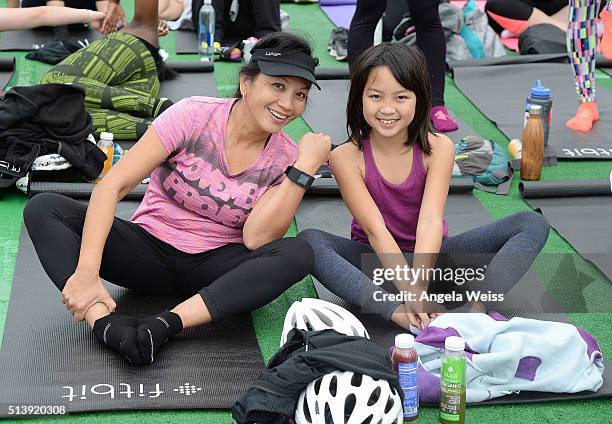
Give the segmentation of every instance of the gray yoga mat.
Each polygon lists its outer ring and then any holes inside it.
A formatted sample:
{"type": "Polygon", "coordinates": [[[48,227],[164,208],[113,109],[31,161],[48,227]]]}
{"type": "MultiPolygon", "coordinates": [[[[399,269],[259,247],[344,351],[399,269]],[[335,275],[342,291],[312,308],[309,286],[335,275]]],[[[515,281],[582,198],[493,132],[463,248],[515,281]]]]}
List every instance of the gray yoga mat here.
{"type": "MultiPolygon", "coordinates": [[[[43,45],[55,40],[53,28],[41,28],[25,30],[6,31],[0,34],[0,51],[27,51],[34,50],[43,45]]],[[[74,41],[87,39],[90,43],[103,36],[100,33],[89,28],[84,28],[80,30],[69,29],[69,38],[74,41]]]]}
{"type": "Polygon", "coordinates": [[[192,30],[176,30],[175,33],[175,42],[176,54],[197,54],[198,37],[196,32],[192,30]]]}
{"type": "Polygon", "coordinates": [[[166,80],[161,83],[160,97],[167,97],[176,102],[181,99],[192,96],[202,96],[217,97],[216,82],[214,76],[214,67],[213,63],[207,62],[201,62],[168,62],[167,65],[179,73],[179,78],[174,80],[166,80]]]}
{"type": "Polygon", "coordinates": [[[552,89],[553,111],[548,147],[552,148],[560,159],[566,160],[579,159],[589,159],[612,160],[612,120],[606,117],[612,116],[612,93],[608,90],[603,89],[596,91],[601,118],[589,133],[576,132],[566,127],[564,123],[575,114],[578,104],[578,98],[575,90],[573,72],[568,64],[546,63],[531,63],[529,64],[510,64],[506,65],[461,67],[454,68],[454,78],[457,86],[475,105],[479,110],[495,123],[508,138],[521,138],[523,126],[525,100],[536,80],[540,79],[544,85],[552,89]]]}
{"type": "MultiPolygon", "coordinates": [[[[505,304],[511,309],[501,311],[507,316],[517,316],[569,323],[571,319],[564,313],[560,313],[560,305],[546,292],[534,272],[528,272],[525,276],[506,296],[505,304]],[[558,311],[553,313],[545,311],[558,311]]],[[[296,215],[298,229],[317,228],[344,237],[349,237],[351,218],[350,213],[340,198],[320,197],[315,196],[304,199],[296,215]]],[[[471,194],[455,194],[448,197],[445,216],[448,222],[450,235],[455,235],[492,221],[490,216],[475,197],[471,194]]],[[[371,314],[362,314],[354,307],[328,290],[315,279],[315,286],[319,298],[338,304],[350,310],[363,322],[373,341],[383,346],[393,346],[394,336],[405,331],[395,324],[386,322],[380,318],[371,314]]],[[[492,404],[505,404],[595,398],[612,396],[612,363],[605,366],[604,385],[598,392],[584,392],[573,394],[534,392],[525,391],[479,403],[483,405],[492,404]]]]}
{"type": "MultiPolygon", "coordinates": [[[[346,122],[346,107],[349,89],[349,79],[323,79],[319,81],[321,88],[321,92],[315,88],[310,90],[309,95],[308,104],[302,116],[311,129],[316,132],[321,132],[330,135],[334,145],[339,145],[346,141],[347,137],[346,122]]],[[[459,123],[459,130],[443,134],[451,138],[455,143],[459,142],[462,138],[468,135],[477,135],[478,133],[472,129],[461,119],[455,114],[451,112],[454,119],[459,123]]],[[[342,75],[342,67],[338,72],[342,75]]],[[[327,70],[324,70],[324,76],[327,70]]]]}
{"type": "Polygon", "coordinates": [[[14,73],[15,69],[15,57],[0,57],[0,95],[2,95],[4,89],[7,85],[11,79],[14,73]]]}
{"type": "MultiPolygon", "coordinates": [[[[60,300],[59,292],[44,273],[25,228],[22,232],[0,356],[0,416],[7,416],[7,405],[65,405],[70,412],[106,410],[230,408],[257,378],[265,367],[250,316],[236,317],[222,323],[196,327],[184,330],[165,344],[152,365],[140,367],[132,366],[122,357],[97,342],[84,323],[75,324],[60,300]]],[[[107,284],[117,303],[119,312],[139,317],[158,312],[181,302],[181,298],[154,296],[135,293],[107,284]]],[[[120,202],[117,216],[128,219],[138,203],[120,202]]]]}
{"type": "Polygon", "coordinates": [[[591,262],[612,281],[612,227],[609,220],[612,215],[612,198],[610,194],[610,181],[601,180],[597,182],[570,181],[530,182],[522,182],[520,188],[525,201],[534,209],[539,211],[546,217],[550,224],[582,256],[591,262]],[[559,192],[564,193],[566,197],[557,197],[555,184],[559,192]],[[606,186],[607,190],[601,188],[606,186]]]}

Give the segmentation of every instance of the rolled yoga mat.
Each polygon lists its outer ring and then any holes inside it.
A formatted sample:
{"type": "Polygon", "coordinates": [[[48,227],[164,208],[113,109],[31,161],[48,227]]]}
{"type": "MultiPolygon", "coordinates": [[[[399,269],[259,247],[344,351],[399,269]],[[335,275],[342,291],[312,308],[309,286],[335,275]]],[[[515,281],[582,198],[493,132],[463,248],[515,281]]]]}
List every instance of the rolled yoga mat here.
{"type": "Polygon", "coordinates": [[[519,192],[524,199],[537,198],[573,197],[596,196],[612,196],[612,177],[611,179],[589,180],[569,180],[535,181],[521,181],[519,184],[519,192]]]}
{"type": "MultiPolygon", "coordinates": [[[[331,173],[316,179],[315,180],[310,188],[306,193],[306,195],[317,195],[338,196],[341,194],[335,178],[331,173]]],[[[449,188],[449,194],[459,194],[472,193],[474,186],[473,180],[470,178],[452,178],[449,188]]]]}
{"type": "MultiPolygon", "coordinates": [[[[326,79],[320,81],[321,91],[315,88],[310,90],[309,95],[308,104],[302,116],[311,129],[316,132],[321,132],[330,135],[333,144],[337,146],[345,142],[348,137],[346,127],[346,106],[348,98],[349,86],[349,79],[326,79]]],[[[464,137],[468,135],[476,135],[479,134],[455,114],[450,112],[454,119],[459,123],[459,130],[444,134],[456,143],[464,137]]],[[[323,70],[325,76],[328,74],[328,70],[323,70]]],[[[338,71],[342,75],[347,75],[342,71],[338,71]]]]}
{"type": "MultiPolygon", "coordinates": [[[[53,41],[56,39],[53,29],[45,27],[46,28],[40,28],[25,30],[5,31],[0,34],[0,51],[28,51],[37,49],[38,47],[53,41]]],[[[75,41],[87,39],[90,43],[103,36],[98,32],[89,28],[78,29],[80,30],[69,29],[69,39],[75,41]]]]}
{"type": "Polygon", "coordinates": [[[0,57],[0,97],[3,93],[3,91],[11,79],[13,75],[15,70],[15,66],[16,62],[14,57],[0,57]]]}
{"type": "MultiPolygon", "coordinates": [[[[92,183],[68,182],[54,182],[32,181],[29,186],[28,195],[31,197],[37,194],[48,192],[61,194],[74,199],[79,199],[88,200],[96,185],[92,183]]],[[[147,184],[140,184],[124,197],[124,200],[142,200],[148,186],[147,184]]]]}
{"type": "MultiPolygon", "coordinates": [[[[230,408],[257,378],[265,367],[250,316],[236,317],[220,323],[186,329],[172,338],[162,347],[153,364],[139,367],[130,365],[127,360],[99,343],[83,323],[75,324],[71,316],[60,301],[60,293],[43,271],[25,228],[21,236],[0,357],[0,397],[2,401],[0,416],[7,416],[7,405],[63,405],[70,412],[110,410],[230,408]]],[[[174,305],[183,300],[170,296],[153,296],[136,293],[107,284],[118,305],[117,311],[138,317],[156,313],[174,305]]],[[[137,204],[130,202],[120,202],[118,215],[127,220],[137,204]]]]}
{"type": "Polygon", "coordinates": [[[582,256],[591,262],[612,282],[612,227],[609,220],[612,213],[611,180],[579,181],[556,181],[522,182],[521,193],[526,201],[532,208],[541,212],[547,219],[552,227],[582,256]],[[562,193],[565,197],[557,197],[562,193]]]}
{"type": "MultiPolygon", "coordinates": [[[[483,114],[493,121],[508,138],[521,138],[523,127],[525,100],[536,80],[540,79],[544,85],[552,90],[553,109],[548,148],[556,153],[557,157],[564,160],[589,159],[612,160],[612,119],[602,119],[595,123],[592,130],[587,133],[576,132],[566,127],[565,122],[576,114],[578,99],[575,89],[573,74],[570,65],[553,63],[532,63],[489,66],[454,67],[454,79],[457,86],[483,114]]],[[[596,91],[601,117],[612,116],[612,93],[608,90],[603,89],[596,91]]]]}
{"type": "MultiPolygon", "coordinates": [[[[507,305],[508,310],[500,309],[508,316],[518,316],[529,318],[570,323],[569,315],[562,313],[562,307],[548,294],[535,274],[530,271],[506,296],[506,301],[501,305],[507,305]]],[[[304,199],[296,215],[297,226],[300,231],[309,228],[317,228],[344,237],[350,237],[351,215],[341,199],[328,197],[313,196],[304,199]]],[[[455,235],[490,222],[491,218],[478,200],[471,194],[449,195],[445,214],[449,227],[449,235],[455,235]]],[[[387,322],[372,314],[362,314],[359,309],[351,305],[328,290],[315,279],[315,286],[319,298],[341,305],[355,314],[366,327],[372,340],[385,347],[393,346],[395,335],[406,331],[392,323],[387,322]]],[[[483,405],[538,402],[607,397],[612,396],[612,363],[605,366],[604,385],[598,392],[584,392],[573,394],[565,394],[524,391],[520,393],[497,398],[479,403],[483,405]]]]}

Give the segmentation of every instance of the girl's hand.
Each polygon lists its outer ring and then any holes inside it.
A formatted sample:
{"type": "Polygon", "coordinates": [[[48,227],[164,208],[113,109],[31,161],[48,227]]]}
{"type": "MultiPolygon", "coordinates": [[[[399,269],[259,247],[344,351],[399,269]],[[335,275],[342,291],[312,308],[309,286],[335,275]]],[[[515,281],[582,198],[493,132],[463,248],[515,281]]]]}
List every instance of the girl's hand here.
{"type": "Polygon", "coordinates": [[[91,15],[91,22],[89,22],[91,28],[97,31],[101,32],[102,25],[107,15],[103,12],[95,11],[90,11],[91,15]]]}
{"type": "Polygon", "coordinates": [[[120,20],[124,26],[127,22],[125,13],[120,5],[115,1],[109,0],[107,3],[106,17],[105,18],[102,25],[101,32],[106,35],[118,30],[118,23],[120,20]]]}
{"type": "Polygon", "coordinates": [[[322,164],[328,160],[331,149],[331,138],[327,135],[319,133],[306,133],[301,139],[298,146],[298,156],[295,164],[296,168],[311,175],[315,173],[322,164]]]}
{"type": "Polygon", "coordinates": [[[109,312],[113,312],[116,307],[116,303],[103,285],[99,275],[92,273],[88,273],[77,270],[67,281],[61,295],[62,302],[74,317],[75,321],[82,321],[85,317],[87,310],[96,303],[102,303],[108,308],[109,312]]]}
{"type": "Polygon", "coordinates": [[[168,26],[167,21],[163,20],[164,19],[159,19],[158,30],[158,36],[163,36],[167,35],[169,31],[169,27],[168,26]]]}

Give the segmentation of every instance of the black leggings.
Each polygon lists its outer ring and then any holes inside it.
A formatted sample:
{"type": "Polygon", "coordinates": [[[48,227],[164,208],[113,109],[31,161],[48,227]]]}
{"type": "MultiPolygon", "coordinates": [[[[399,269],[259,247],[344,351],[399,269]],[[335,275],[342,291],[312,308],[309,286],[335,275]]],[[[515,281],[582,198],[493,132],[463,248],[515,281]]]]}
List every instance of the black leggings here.
{"type": "MultiPolygon", "coordinates": [[[[213,0],[213,4],[216,14],[216,20],[215,41],[225,44],[231,44],[244,39],[250,36],[261,38],[273,32],[277,32],[281,30],[280,12],[280,0],[241,0],[239,3],[239,9],[237,18],[233,23],[229,17],[232,0],[213,0]]],[[[199,24],[199,11],[205,1],[202,0],[192,0],[192,20],[197,31],[199,24]]]]}
{"type": "MultiPolygon", "coordinates": [[[[195,254],[185,253],[154,237],[135,223],[121,219],[115,218],[104,248],[100,271],[100,276],[111,283],[137,291],[161,295],[175,293],[189,296],[199,292],[207,306],[214,321],[219,321],[229,316],[246,313],[270,302],[311,271],[314,256],[310,247],[304,240],[296,238],[285,238],[274,241],[252,252],[242,244],[229,244],[213,250],[195,254]]],[[[37,195],[30,200],[24,211],[25,225],[44,269],[57,288],[62,290],[67,280],[74,272],[78,262],[86,210],[86,205],[58,194],[45,193],[37,195]]]]}
{"type": "Polygon", "coordinates": [[[489,24],[493,27],[496,32],[500,32],[504,29],[496,20],[497,16],[515,21],[527,21],[533,12],[534,7],[538,9],[547,15],[551,16],[558,12],[569,4],[567,0],[488,0],[485,6],[485,10],[489,17],[489,24]]]}
{"type": "MultiPolygon", "coordinates": [[[[446,44],[438,10],[439,0],[405,0],[409,3],[410,14],[415,25],[417,40],[417,46],[423,51],[428,63],[431,77],[432,93],[432,106],[439,106],[444,104],[444,85],[446,44]]],[[[358,0],[356,9],[349,30],[348,57],[350,67],[355,63],[362,52],[372,46],[376,26],[385,11],[387,0],[358,0]]]]}
{"type": "MultiPolygon", "coordinates": [[[[65,6],[79,9],[83,9],[96,10],[96,0],[64,0],[65,6]]],[[[45,6],[47,2],[46,0],[22,0],[21,7],[32,7],[45,6]]]]}

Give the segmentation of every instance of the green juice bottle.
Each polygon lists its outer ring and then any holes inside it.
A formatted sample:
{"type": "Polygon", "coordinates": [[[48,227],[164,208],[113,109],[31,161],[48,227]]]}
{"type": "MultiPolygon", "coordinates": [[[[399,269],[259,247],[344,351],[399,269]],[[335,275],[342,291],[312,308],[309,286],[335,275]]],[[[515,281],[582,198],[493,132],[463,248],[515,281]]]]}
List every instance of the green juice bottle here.
{"type": "Polygon", "coordinates": [[[465,417],[466,393],[466,357],[464,352],[465,346],[465,341],[460,337],[450,336],[445,339],[445,352],[442,360],[440,384],[440,406],[439,421],[443,424],[463,424],[465,417]]]}

